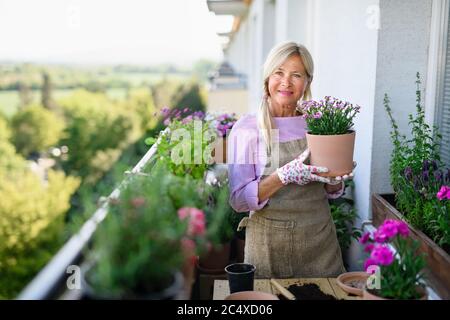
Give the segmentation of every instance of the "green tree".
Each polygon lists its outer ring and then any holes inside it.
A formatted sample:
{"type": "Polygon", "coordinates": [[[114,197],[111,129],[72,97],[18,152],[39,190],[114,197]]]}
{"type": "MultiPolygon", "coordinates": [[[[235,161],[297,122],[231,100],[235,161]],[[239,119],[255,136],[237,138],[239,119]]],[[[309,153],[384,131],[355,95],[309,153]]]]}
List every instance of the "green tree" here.
{"type": "Polygon", "coordinates": [[[63,111],[67,126],[64,139],[60,143],[68,147],[68,157],[63,166],[66,172],[83,177],[85,183],[93,184],[108,171],[121,155],[122,150],[138,139],[141,134],[139,117],[136,113],[125,110],[122,106],[109,100],[104,94],[88,92],[84,90],[78,90],[70,96],[63,98],[58,101],[63,111]]]}
{"type": "Polygon", "coordinates": [[[19,111],[12,117],[12,127],[13,133],[12,140],[18,152],[27,158],[32,152],[45,152],[48,148],[57,144],[64,129],[64,122],[52,112],[42,107],[42,106],[35,105],[19,111]]]}
{"type": "Polygon", "coordinates": [[[43,72],[42,75],[42,79],[41,98],[41,102],[43,106],[47,109],[52,110],[56,107],[52,98],[52,85],[50,76],[47,72],[43,72]]]}
{"type": "Polygon", "coordinates": [[[204,97],[201,90],[200,85],[196,82],[192,81],[192,82],[182,85],[177,92],[173,98],[171,105],[175,108],[180,109],[188,108],[194,111],[205,111],[206,106],[204,97]]]}

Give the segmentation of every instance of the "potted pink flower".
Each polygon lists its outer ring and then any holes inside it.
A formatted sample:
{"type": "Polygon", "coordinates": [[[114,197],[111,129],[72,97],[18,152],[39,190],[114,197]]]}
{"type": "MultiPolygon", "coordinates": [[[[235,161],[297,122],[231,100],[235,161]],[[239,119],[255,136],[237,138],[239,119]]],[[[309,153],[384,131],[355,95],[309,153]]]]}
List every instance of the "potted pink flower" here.
{"type": "Polygon", "coordinates": [[[353,124],[353,120],[360,109],[360,106],[349,103],[327,95],[323,100],[317,101],[307,101],[302,103],[298,109],[302,112],[307,124],[308,131],[306,135],[307,143],[311,153],[310,160],[312,165],[328,167],[329,171],[320,175],[333,177],[336,176],[342,176],[349,173],[353,170],[353,155],[355,139],[355,131],[352,130],[353,124]]]}
{"type": "Polygon", "coordinates": [[[379,287],[372,289],[366,287],[363,294],[363,298],[371,300],[374,299],[426,299],[426,292],[422,284],[420,283],[423,278],[423,270],[425,266],[425,261],[423,256],[416,253],[419,246],[418,242],[409,238],[409,229],[407,224],[403,221],[387,219],[383,222],[375,232],[371,233],[364,233],[359,242],[365,246],[364,251],[370,254],[364,264],[364,269],[369,273],[374,270],[379,270],[379,287]]]}

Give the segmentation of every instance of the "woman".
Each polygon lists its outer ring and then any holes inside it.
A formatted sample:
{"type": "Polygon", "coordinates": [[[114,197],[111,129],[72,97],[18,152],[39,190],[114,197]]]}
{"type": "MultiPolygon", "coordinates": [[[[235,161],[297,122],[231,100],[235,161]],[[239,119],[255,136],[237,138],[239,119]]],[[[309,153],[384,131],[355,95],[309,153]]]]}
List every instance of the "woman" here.
{"type": "Polygon", "coordinates": [[[250,217],[242,220],[238,228],[246,227],[245,262],[256,265],[256,276],[262,278],[333,277],[345,271],[337,238],[327,199],[341,196],[344,188],[343,181],[352,175],[332,179],[321,177],[317,173],[329,171],[327,168],[307,165],[309,153],[305,140],[306,123],[298,106],[301,101],[311,99],[310,87],[313,77],[313,63],[311,55],[304,46],[291,42],[276,46],[272,49],[264,65],[264,94],[258,116],[248,115],[242,117],[234,126],[228,139],[231,143],[229,151],[230,204],[238,212],[251,211],[250,217]]]}

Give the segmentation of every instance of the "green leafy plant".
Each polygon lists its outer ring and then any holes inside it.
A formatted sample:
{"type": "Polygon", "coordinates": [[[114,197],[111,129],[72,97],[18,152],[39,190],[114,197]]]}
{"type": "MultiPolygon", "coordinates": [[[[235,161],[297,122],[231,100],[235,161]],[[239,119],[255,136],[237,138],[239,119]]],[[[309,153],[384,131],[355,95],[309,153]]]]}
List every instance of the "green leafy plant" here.
{"type": "Polygon", "coordinates": [[[197,179],[203,179],[207,170],[211,167],[213,163],[211,154],[214,147],[213,143],[217,137],[216,133],[208,121],[204,121],[204,112],[196,112],[187,115],[185,112],[189,112],[189,108],[182,111],[175,109],[172,111],[165,109],[162,111],[166,118],[164,122],[167,126],[167,129],[160,133],[157,138],[148,138],[145,143],[152,144],[158,141],[157,155],[156,159],[160,162],[165,163],[171,172],[179,177],[187,174],[197,179]]]}
{"type": "Polygon", "coordinates": [[[349,249],[352,239],[358,239],[361,235],[361,230],[353,226],[354,221],[357,217],[357,213],[352,204],[341,198],[341,199],[332,200],[330,204],[331,214],[334,224],[335,224],[338,241],[342,250],[349,249]]]}
{"type": "MultiPolygon", "coordinates": [[[[110,210],[109,214],[96,233],[90,253],[90,258],[94,265],[87,275],[88,281],[98,295],[111,297],[126,298],[144,297],[148,294],[161,291],[172,281],[174,273],[181,268],[184,261],[183,248],[183,239],[189,237],[196,241],[203,237],[201,226],[196,221],[191,233],[190,228],[190,221],[179,207],[187,204],[192,205],[201,201],[201,196],[190,197],[197,191],[201,194],[203,190],[199,190],[195,181],[190,178],[192,193],[181,195],[186,201],[174,196],[174,180],[180,181],[178,177],[174,177],[161,166],[153,168],[149,175],[135,175],[128,181],[121,191],[119,199],[110,200],[110,210]]],[[[187,190],[187,181],[180,190],[187,190]]]]}
{"type": "Polygon", "coordinates": [[[450,174],[449,169],[443,170],[440,163],[439,148],[441,137],[436,126],[432,128],[425,121],[425,113],[421,103],[420,76],[417,72],[416,86],[416,115],[409,114],[409,123],[411,127],[411,138],[407,139],[405,135],[401,134],[392,113],[389,97],[385,93],[384,104],[392,126],[391,139],[393,146],[390,163],[390,174],[391,184],[394,190],[397,208],[404,214],[408,222],[421,230],[442,247],[450,245],[450,238],[442,208],[444,204],[437,202],[436,195],[441,185],[450,181],[450,174]]]}
{"type": "Polygon", "coordinates": [[[349,133],[353,125],[353,120],[359,112],[360,106],[349,103],[327,95],[323,100],[315,101],[314,100],[303,102],[299,109],[299,111],[303,112],[303,116],[306,120],[309,133],[315,135],[337,135],[349,133]]]}

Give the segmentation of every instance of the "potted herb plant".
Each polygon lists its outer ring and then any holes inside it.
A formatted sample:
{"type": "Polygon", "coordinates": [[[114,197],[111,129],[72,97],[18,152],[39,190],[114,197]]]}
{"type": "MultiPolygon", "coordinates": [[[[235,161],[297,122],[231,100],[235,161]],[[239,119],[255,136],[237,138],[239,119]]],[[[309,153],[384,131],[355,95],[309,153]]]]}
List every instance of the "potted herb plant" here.
{"type": "Polygon", "coordinates": [[[365,246],[364,251],[370,254],[364,264],[364,268],[370,273],[374,266],[379,269],[380,282],[378,288],[370,289],[366,287],[364,290],[363,298],[368,300],[401,299],[427,299],[426,291],[421,282],[423,278],[423,272],[425,265],[425,260],[422,254],[416,252],[420,244],[409,237],[410,232],[407,224],[402,221],[388,219],[383,222],[375,232],[371,233],[365,233],[360,239],[360,243],[365,246]]]}
{"type": "Polygon", "coordinates": [[[308,131],[306,134],[307,144],[311,152],[310,161],[312,165],[328,167],[329,171],[320,175],[332,177],[337,176],[342,176],[349,173],[353,170],[353,155],[355,139],[355,131],[352,129],[353,125],[353,120],[360,109],[360,106],[334,98],[330,96],[326,96],[323,100],[315,101],[314,100],[303,102],[299,108],[306,120],[308,131]]]}

